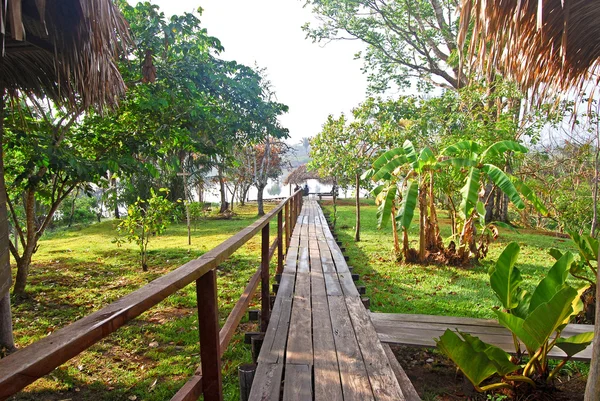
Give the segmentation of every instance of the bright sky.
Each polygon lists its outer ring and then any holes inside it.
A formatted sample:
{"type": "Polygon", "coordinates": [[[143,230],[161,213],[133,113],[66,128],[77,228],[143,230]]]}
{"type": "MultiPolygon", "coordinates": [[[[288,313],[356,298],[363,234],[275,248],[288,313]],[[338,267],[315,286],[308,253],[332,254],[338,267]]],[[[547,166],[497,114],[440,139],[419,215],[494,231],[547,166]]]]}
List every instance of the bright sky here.
{"type": "Polygon", "coordinates": [[[249,66],[266,67],[268,76],[276,92],[278,101],[288,105],[290,109],[289,113],[281,118],[282,124],[290,130],[292,144],[298,143],[302,137],[310,137],[316,135],[329,114],[347,113],[365,99],[366,78],[360,70],[362,62],[354,59],[354,54],[362,48],[360,42],[332,42],[324,46],[307,39],[300,26],[313,19],[310,10],[303,8],[304,0],[151,0],[167,15],[191,12],[202,6],[204,10],[201,20],[209,35],[219,38],[225,48],[222,58],[236,61],[249,66]]]}

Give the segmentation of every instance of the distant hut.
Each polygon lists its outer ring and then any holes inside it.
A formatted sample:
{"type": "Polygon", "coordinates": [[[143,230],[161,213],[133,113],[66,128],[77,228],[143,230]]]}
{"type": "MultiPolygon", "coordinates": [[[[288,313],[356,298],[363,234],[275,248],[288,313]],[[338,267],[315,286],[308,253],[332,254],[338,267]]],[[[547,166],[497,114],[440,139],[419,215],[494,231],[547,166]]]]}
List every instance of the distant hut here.
{"type": "Polygon", "coordinates": [[[2,47],[0,51],[0,171],[0,346],[12,347],[12,327],[10,315],[10,303],[8,295],[11,283],[9,259],[9,229],[7,217],[6,192],[4,177],[4,163],[2,157],[3,122],[6,97],[17,96],[21,93],[28,93],[38,96],[47,96],[56,102],[76,109],[93,107],[100,111],[104,106],[113,106],[126,89],[115,62],[118,52],[130,43],[127,23],[111,0],[0,0],[0,40],[2,47]]]}
{"type": "Polygon", "coordinates": [[[323,177],[315,170],[308,170],[306,164],[302,164],[292,171],[283,181],[284,185],[290,185],[290,191],[292,191],[292,186],[301,186],[306,183],[307,180],[311,179],[315,179],[322,183],[331,185],[335,182],[332,177],[323,177]]]}
{"type": "MultiPolygon", "coordinates": [[[[500,1],[464,0],[461,11],[460,46],[464,43],[471,23],[473,23],[473,38],[470,45],[468,61],[480,69],[490,73],[495,69],[516,81],[531,94],[543,99],[550,95],[573,90],[576,97],[581,98],[585,89],[597,90],[600,79],[600,2],[587,0],[506,0],[500,1]]],[[[592,356],[584,400],[589,401],[600,399],[600,298],[600,278],[597,276],[595,325],[592,356]]]]}

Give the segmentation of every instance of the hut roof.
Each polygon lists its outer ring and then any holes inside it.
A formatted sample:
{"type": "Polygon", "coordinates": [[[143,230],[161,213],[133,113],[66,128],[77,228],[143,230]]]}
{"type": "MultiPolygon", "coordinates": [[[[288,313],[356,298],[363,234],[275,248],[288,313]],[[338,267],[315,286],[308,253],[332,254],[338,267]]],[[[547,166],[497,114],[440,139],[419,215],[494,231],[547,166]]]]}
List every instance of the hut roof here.
{"type": "Polygon", "coordinates": [[[111,0],[1,0],[0,27],[2,51],[0,55],[0,87],[8,90],[10,95],[18,90],[48,96],[59,103],[86,108],[93,106],[100,109],[105,105],[113,105],[126,88],[115,63],[116,56],[123,47],[130,44],[127,24],[111,0]]]}
{"type": "Polygon", "coordinates": [[[323,183],[327,184],[331,184],[333,181],[333,179],[329,177],[321,177],[316,170],[308,170],[306,164],[302,164],[292,171],[284,180],[284,185],[290,184],[294,184],[298,185],[304,182],[309,179],[314,179],[318,180],[323,183]]]}
{"type": "Polygon", "coordinates": [[[468,60],[477,67],[488,72],[495,68],[505,75],[520,83],[524,89],[530,89],[542,97],[551,92],[556,92],[572,88],[583,90],[590,81],[597,84],[599,79],[597,74],[600,67],[600,2],[585,0],[500,0],[496,1],[476,0],[463,0],[461,12],[461,24],[458,43],[464,44],[469,33],[469,25],[473,21],[473,31],[468,60]]]}

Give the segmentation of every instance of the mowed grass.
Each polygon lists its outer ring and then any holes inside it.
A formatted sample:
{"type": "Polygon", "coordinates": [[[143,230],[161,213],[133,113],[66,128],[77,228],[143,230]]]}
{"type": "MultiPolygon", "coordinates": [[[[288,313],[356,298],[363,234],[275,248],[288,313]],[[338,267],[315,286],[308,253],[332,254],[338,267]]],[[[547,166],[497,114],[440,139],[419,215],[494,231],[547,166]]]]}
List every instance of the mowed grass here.
{"type": "MultiPolygon", "coordinates": [[[[114,243],[117,221],[111,220],[83,228],[50,233],[41,240],[39,250],[34,257],[27,288],[28,298],[21,300],[13,299],[14,334],[17,345],[21,348],[101,308],[208,251],[256,220],[256,204],[236,208],[237,216],[231,220],[204,220],[192,229],[192,246],[187,246],[187,229],[185,224],[171,225],[164,235],[151,238],[149,245],[149,272],[143,272],[139,264],[139,254],[135,244],[125,244],[119,247],[114,243]]],[[[17,400],[168,400],[191,377],[200,363],[195,287],[192,283],[108,337],[11,398],[17,400]]],[[[222,325],[260,263],[260,233],[218,268],[218,288],[220,321],[222,325]]],[[[250,346],[243,344],[243,332],[257,330],[257,326],[245,317],[223,358],[224,391],[226,400],[239,400],[237,366],[251,362],[250,346]]],[[[259,309],[260,298],[256,296],[250,308],[259,309]]],[[[276,235],[276,222],[271,224],[271,238],[276,235]]],[[[266,204],[267,211],[275,205],[266,204]]]]}
{"type": "MultiPolygon", "coordinates": [[[[550,233],[527,229],[508,230],[502,228],[499,239],[491,244],[487,258],[476,265],[465,267],[408,264],[395,262],[393,254],[393,243],[391,226],[377,230],[377,207],[372,200],[366,199],[361,210],[361,242],[354,242],[355,208],[347,199],[338,208],[336,232],[350,259],[349,263],[360,276],[360,283],[366,286],[367,295],[371,300],[371,310],[378,312],[444,315],[480,318],[495,318],[492,307],[500,305],[489,285],[488,271],[508,243],[514,241],[518,242],[521,249],[517,264],[528,290],[533,290],[555,261],[547,252],[551,247],[576,252],[570,239],[561,238],[550,233]]],[[[418,249],[418,216],[415,216],[409,234],[412,247],[418,249]]],[[[447,239],[451,233],[448,219],[443,211],[439,211],[442,236],[447,239]]],[[[332,213],[330,202],[323,204],[325,212],[332,213]]]]}

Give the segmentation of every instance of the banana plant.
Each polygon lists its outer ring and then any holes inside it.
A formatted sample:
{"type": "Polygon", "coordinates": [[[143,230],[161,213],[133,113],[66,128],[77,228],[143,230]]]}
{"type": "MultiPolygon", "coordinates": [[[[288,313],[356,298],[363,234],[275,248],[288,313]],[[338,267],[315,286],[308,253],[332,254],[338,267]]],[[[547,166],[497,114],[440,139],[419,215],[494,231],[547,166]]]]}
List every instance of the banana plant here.
{"type": "Polygon", "coordinates": [[[535,380],[545,380],[548,384],[570,358],[587,347],[593,339],[593,332],[583,333],[566,338],[561,338],[561,333],[569,322],[582,308],[579,297],[580,291],[565,282],[574,256],[569,252],[565,253],[551,268],[532,293],[528,293],[521,285],[523,281],[519,269],[515,266],[520,250],[519,244],[512,242],[504,249],[497,262],[489,271],[490,286],[501,303],[501,307],[495,310],[499,323],[512,332],[517,358],[513,361],[520,362],[522,354],[521,343],[530,357],[526,364],[507,363],[511,357],[505,352],[464,333],[455,333],[448,330],[436,341],[440,350],[453,360],[479,392],[501,387],[509,387],[515,382],[526,382],[535,387],[535,380]],[[555,346],[564,351],[567,356],[555,368],[549,371],[548,354],[555,346]],[[480,387],[482,381],[496,374],[502,381],[480,387]]]}
{"type": "MultiPolygon", "coordinates": [[[[459,239],[458,261],[466,262],[472,254],[477,258],[487,253],[487,242],[482,240],[488,232],[497,237],[497,228],[501,223],[489,226],[485,221],[485,203],[480,200],[479,194],[482,183],[485,177],[506,194],[519,209],[525,206],[522,197],[530,201],[543,213],[548,213],[535,195],[524,183],[506,173],[490,162],[507,152],[522,153],[528,151],[525,147],[514,141],[501,141],[485,148],[473,141],[461,141],[444,149],[438,158],[428,146],[419,153],[408,139],[402,146],[385,152],[375,161],[368,175],[373,181],[380,183],[373,191],[379,204],[378,225],[383,228],[392,217],[403,234],[403,251],[405,259],[410,262],[408,244],[408,230],[419,207],[419,245],[418,260],[424,263],[427,251],[434,253],[444,249],[439,230],[436,211],[434,186],[436,175],[449,167],[467,171],[466,182],[461,190],[462,200],[459,213],[462,218],[462,227],[459,239]],[[475,245],[475,221],[480,221],[481,244],[479,248],[475,245]],[[401,198],[401,204],[397,208],[397,200],[401,198]]],[[[397,243],[397,234],[394,230],[395,245],[397,243]]]]}
{"type": "MultiPolygon", "coordinates": [[[[596,287],[596,282],[589,277],[597,278],[597,271],[595,267],[597,263],[598,257],[599,243],[597,239],[586,234],[581,235],[570,230],[568,233],[578,249],[579,256],[579,260],[573,262],[570,268],[570,273],[575,277],[588,282],[592,287],[596,287]],[[588,270],[591,274],[587,274],[588,270]]],[[[556,259],[560,259],[563,255],[558,249],[552,248],[549,253],[556,259]]]]}
{"type": "Polygon", "coordinates": [[[523,198],[528,200],[543,214],[549,213],[533,192],[522,182],[504,171],[491,162],[508,152],[519,153],[527,153],[527,148],[517,142],[509,140],[498,141],[486,148],[473,141],[465,140],[449,146],[442,150],[439,165],[444,166],[450,166],[466,171],[465,184],[460,191],[462,198],[459,208],[459,215],[462,219],[462,227],[459,239],[459,253],[464,255],[468,249],[479,258],[480,253],[475,245],[475,232],[474,225],[478,219],[483,219],[481,226],[483,235],[486,227],[484,216],[487,200],[481,201],[479,196],[483,180],[486,179],[493,183],[496,188],[506,194],[511,202],[519,209],[523,209],[525,205],[523,198]]]}
{"type": "Polygon", "coordinates": [[[373,163],[373,167],[369,175],[373,181],[383,183],[372,190],[379,204],[378,219],[378,227],[383,227],[393,218],[396,227],[401,227],[403,235],[403,251],[405,259],[409,260],[408,237],[408,230],[414,217],[418,205],[420,213],[419,232],[419,261],[424,261],[426,250],[434,251],[441,247],[442,243],[435,209],[434,186],[434,171],[438,162],[430,148],[426,147],[418,153],[411,141],[407,140],[402,146],[388,151],[383,154],[373,163]],[[396,205],[398,186],[400,186],[400,196],[402,200],[399,209],[396,205]]]}
{"type": "MultiPolygon", "coordinates": [[[[593,322],[594,320],[596,297],[595,297],[597,270],[595,266],[597,265],[599,244],[597,239],[586,234],[579,235],[577,232],[568,232],[578,249],[579,258],[573,261],[569,269],[571,275],[587,283],[588,287],[581,297],[584,307],[584,313],[581,314],[586,317],[584,322],[593,322]]],[[[564,255],[558,249],[552,248],[549,252],[551,256],[558,260],[564,255]]]]}

